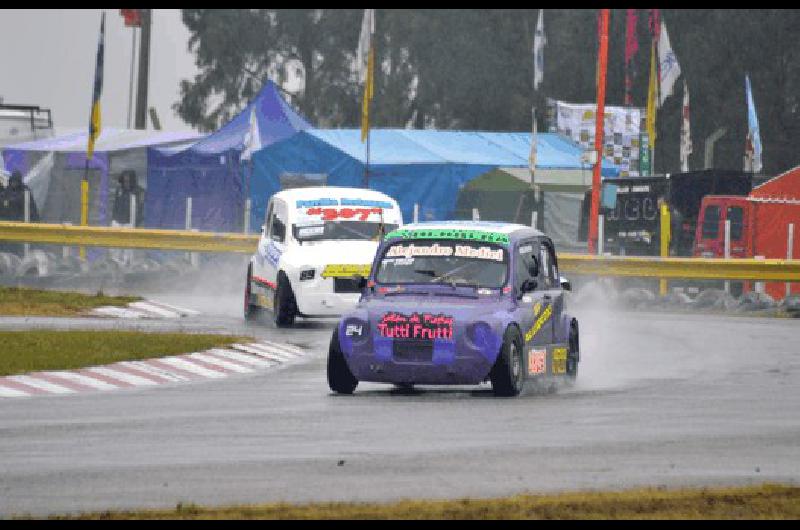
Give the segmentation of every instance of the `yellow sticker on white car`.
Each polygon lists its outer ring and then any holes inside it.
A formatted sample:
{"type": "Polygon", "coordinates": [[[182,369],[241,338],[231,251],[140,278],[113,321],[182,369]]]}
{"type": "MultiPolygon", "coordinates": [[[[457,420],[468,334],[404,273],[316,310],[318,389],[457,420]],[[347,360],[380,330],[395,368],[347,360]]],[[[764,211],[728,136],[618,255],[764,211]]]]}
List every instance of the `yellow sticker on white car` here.
{"type": "Polygon", "coordinates": [[[364,265],[352,264],[327,264],[325,267],[321,275],[323,278],[336,277],[351,277],[359,275],[365,277],[369,275],[371,267],[369,264],[364,265]]]}

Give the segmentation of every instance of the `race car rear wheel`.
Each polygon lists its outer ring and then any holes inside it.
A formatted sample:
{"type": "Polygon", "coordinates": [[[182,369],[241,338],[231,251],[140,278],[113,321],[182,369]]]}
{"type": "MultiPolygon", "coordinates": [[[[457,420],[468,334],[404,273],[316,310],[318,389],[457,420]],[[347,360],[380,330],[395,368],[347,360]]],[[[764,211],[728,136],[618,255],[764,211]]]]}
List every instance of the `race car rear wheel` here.
{"type": "Polygon", "coordinates": [[[577,320],[573,320],[570,325],[569,340],[569,348],[567,357],[566,376],[567,374],[566,380],[570,385],[574,384],[577,377],[579,357],[579,330],[577,320]]]}
{"type": "Polygon", "coordinates": [[[287,327],[293,324],[296,316],[297,306],[293,291],[289,282],[285,275],[281,273],[278,279],[278,285],[274,297],[274,318],[275,324],[279,327],[287,327]]]}
{"type": "Polygon", "coordinates": [[[247,272],[244,296],[244,316],[245,320],[250,321],[255,320],[260,312],[260,307],[251,303],[252,299],[252,270],[249,265],[247,272]]]}
{"type": "Polygon", "coordinates": [[[518,330],[514,327],[509,327],[505,332],[501,349],[496,361],[490,373],[490,378],[494,395],[504,397],[511,397],[519,395],[523,388],[524,383],[522,339],[518,330]]]}
{"type": "Polygon", "coordinates": [[[342,394],[352,394],[357,386],[358,381],[349,369],[340,346],[337,327],[332,336],[330,344],[327,365],[327,377],[329,386],[332,391],[342,394]]]}

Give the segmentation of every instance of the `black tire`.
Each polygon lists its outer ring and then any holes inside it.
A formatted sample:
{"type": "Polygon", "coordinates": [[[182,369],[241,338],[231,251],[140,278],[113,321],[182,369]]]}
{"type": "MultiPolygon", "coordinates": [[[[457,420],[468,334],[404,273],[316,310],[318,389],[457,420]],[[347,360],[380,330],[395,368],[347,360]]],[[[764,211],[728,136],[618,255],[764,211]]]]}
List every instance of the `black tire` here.
{"type": "Polygon", "coordinates": [[[293,324],[296,316],[297,308],[296,301],[290,284],[285,275],[279,274],[277,289],[274,296],[274,321],[277,327],[288,327],[293,324]]]}
{"type": "Polygon", "coordinates": [[[327,367],[327,377],[329,386],[332,391],[341,394],[352,394],[358,385],[358,381],[349,369],[340,347],[337,328],[333,333],[329,348],[327,367]]]}
{"type": "Polygon", "coordinates": [[[244,317],[246,321],[253,321],[259,316],[261,309],[259,306],[251,303],[252,295],[252,269],[249,265],[247,272],[244,296],[244,317]]]}
{"type": "Polygon", "coordinates": [[[579,354],[579,329],[577,320],[573,320],[570,326],[569,339],[569,348],[567,358],[566,380],[570,385],[574,384],[578,374],[579,354]]]}
{"type": "Polygon", "coordinates": [[[511,397],[519,395],[524,386],[525,376],[524,371],[522,337],[516,327],[509,327],[504,334],[503,343],[495,364],[490,372],[490,379],[494,395],[502,397],[511,397]]]}

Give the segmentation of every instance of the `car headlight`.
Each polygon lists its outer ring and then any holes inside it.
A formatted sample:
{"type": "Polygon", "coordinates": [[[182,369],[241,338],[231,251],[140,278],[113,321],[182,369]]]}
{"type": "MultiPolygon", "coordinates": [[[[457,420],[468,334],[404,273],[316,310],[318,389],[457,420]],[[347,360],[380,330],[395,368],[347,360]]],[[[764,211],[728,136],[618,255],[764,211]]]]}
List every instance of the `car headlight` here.
{"type": "Polygon", "coordinates": [[[308,269],[300,271],[299,280],[302,281],[313,280],[315,276],[315,270],[313,269],[308,269]]]}

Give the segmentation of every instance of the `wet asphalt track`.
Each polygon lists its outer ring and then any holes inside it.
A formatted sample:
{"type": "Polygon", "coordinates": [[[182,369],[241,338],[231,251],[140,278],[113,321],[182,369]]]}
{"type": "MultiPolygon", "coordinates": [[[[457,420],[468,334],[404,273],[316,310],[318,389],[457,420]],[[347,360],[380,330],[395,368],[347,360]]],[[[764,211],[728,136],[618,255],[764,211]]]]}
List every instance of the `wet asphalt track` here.
{"type": "MultiPolygon", "coordinates": [[[[159,329],[175,328],[245,333],[313,348],[319,354],[306,363],[254,375],[229,377],[223,380],[110,393],[0,400],[0,516],[144,507],[170,507],[181,501],[207,504],[297,501],[478,497],[559,490],[623,488],[638,485],[748,484],[769,481],[800,483],[800,324],[799,320],[639,313],[611,314],[595,310],[580,312],[582,353],[578,385],[547,395],[528,394],[516,399],[494,399],[488,387],[424,388],[411,394],[397,393],[388,386],[361,384],[354,396],[331,396],[325,380],[325,356],[333,322],[309,324],[292,331],[275,330],[270,324],[245,325],[239,317],[239,297],[169,297],[159,292],[161,300],[205,311],[202,317],[149,325],[159,329]]],[[[2,320],[2,327],[35,327],[48,322],[2,320]]],[[[80,318],[63,323],[68,327],[88,322],[80,318]]]]}

